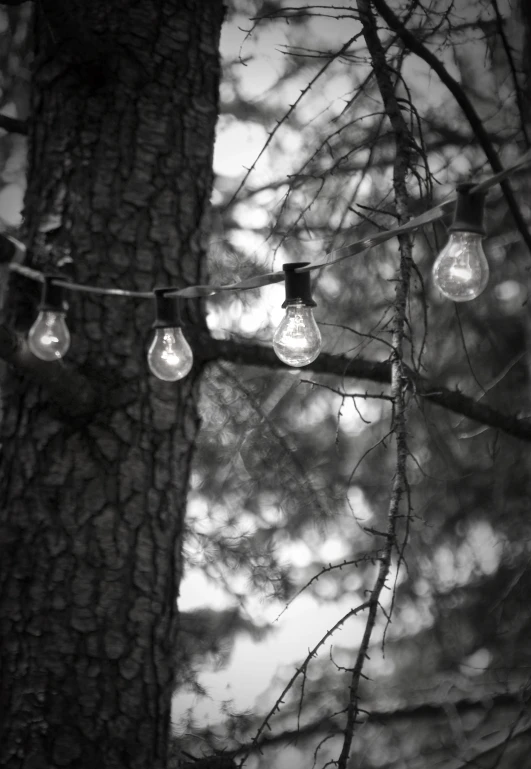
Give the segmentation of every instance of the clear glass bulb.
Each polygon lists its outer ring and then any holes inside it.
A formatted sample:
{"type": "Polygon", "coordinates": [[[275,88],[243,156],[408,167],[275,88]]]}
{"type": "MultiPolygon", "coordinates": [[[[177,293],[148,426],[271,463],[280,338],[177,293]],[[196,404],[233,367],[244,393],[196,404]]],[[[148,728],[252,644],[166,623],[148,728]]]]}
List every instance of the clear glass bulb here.
{"type": "Polygon", "coordinates": [[[285,363],[294,367],[299,367],[307,365],[316,359],[320,352],[322,344],[321,334],[313,315],[312,307],[305,306],[302,302],[287,305],[286,314],[273,335],[273,345],[276,355],[285,363]]]}
{"type": "Polygon", "coordinates": [[[480,295],[487,285],[489,274],[489,266],[482,245],[482,234],[458,231],[452,233],[448,242],[439,255],[435,262],[433,269],[434,282],[440,291],[448,298],[456,302],[470,301],[480,295]]]}
{"type": "Polygon", "coordinates": [[[56,311],[42,310],[38,315],[28,334],[28,344],[29,348],[34,355],[40,359],[46,361],[53,361],[62,358],[68,350],[70,345],[70,334],[65,319],[65,313],[56,311]]]}
{"type": "Polygon", "coordinates": [[[193,364],[193,353],[180,328],[166,327],[156,329],[153,339],[148,351],[148,365],[152,373],[158,378],[164,381],[176,381],[185,377],[191,369],[193,364]]]}

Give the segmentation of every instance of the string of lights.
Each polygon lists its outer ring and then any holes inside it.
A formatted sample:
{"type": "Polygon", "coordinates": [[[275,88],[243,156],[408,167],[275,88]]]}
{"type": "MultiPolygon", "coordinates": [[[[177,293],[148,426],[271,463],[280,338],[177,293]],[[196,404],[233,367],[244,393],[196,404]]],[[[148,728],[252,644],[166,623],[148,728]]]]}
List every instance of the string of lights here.
{"type": "MultiPolygon", "coordinates": [[[[52,361],[64,357],[70,345],[70,336],[66,323],[67,305],[64,298],[64,290],[111,296],[153,300],[155,307],[154,335],[148,354],[148,366],[153,374],[164,381],[176,381],[186,376],[193,364],[193,353],[183,334],[179,310],[180,299],[208,297],[220,292],[249,290],[285,281],[286,298],[282,306],[286,309],[286,315],[273,336],[273,347],[278,357],[288,365],[296,367],[307,365],[316,359],[322,347],[321,334],[313,316],[314,302],[311,295],[310,272],[326,268],[345,259],[360,255],[396,236],[414,231],[442,218],[449,204],[456,202],[449,241],[436,259],[433,270],[434,282],[444,296],[456,302],[473,300],[483,291],[488,282],[489,268],[481,243],[484,236],[483,211],[486,191],[531,162],[531,149],[510,166],[478,183],[459,184],[454,193],[429,210],[400,226],[333,250],[326,255],[327,261],[316,264],[301,262],[284,264],[282,272],[272,272],[226,285],[200,285],[178,288],[170,286],[143,292],[93,286],[71,282],[58,275],[43,273],[16,262],[8,264],[11,271],[43,284],[38,316],[28,335],[28,345],[33,354],[43,360],[52,361]]],[[[19,252],[24,253],[24,245],[10,237],[19,252]]]]}

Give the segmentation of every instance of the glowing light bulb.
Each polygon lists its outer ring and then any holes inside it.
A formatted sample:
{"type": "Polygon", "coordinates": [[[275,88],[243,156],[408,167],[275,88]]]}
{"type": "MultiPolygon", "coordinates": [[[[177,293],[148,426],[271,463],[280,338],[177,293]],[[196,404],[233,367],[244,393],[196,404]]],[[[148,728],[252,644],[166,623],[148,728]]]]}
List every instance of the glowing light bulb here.
{"type": "Polygon", "coordinates": [[[38,315],[28,334],[28,345],[31,352],[40,359],[46,361],[54,361],[63,357],[69,349],[70,343],[70,334],[65,320],[67,305],[63,297],[64,292],[63,287],[57,284],[54,280],[61,280],[61,276],[45,274],[38,315]]]}
{"type": "Polygon", "coordinates": [[[149,368],[154,375],[164,381],[177,381],[185,377],[191,369],[193,364],[193,353],[180,328],[156,328],[153,340],[150,346],[147,358],[149,368]]]}
{"type": "Polygon", "coordinates": [[[35,322],[28,333],[28,344],[29,348],[34,355],[44,361],[53,361],[62,358],[68,350],[70,345],[70,334],[65,321],[65,312],[46,310],[41,310],[39,313],[35,322]]]}
{"type": "Polygon", "coordinates": [[[456,302],[468,301],[477,297],[487,285],[489,274],[488,263],[483,250],[482,242],[485,232],[483,224],[484,191],[474,191],[474,183],[465,183],[457,186],[457,197],[453,221],[449,229],[451,234],[448,242],[436,260],[433,269],[434,282],[443,295],[456,302]]]}
{"type": "Polygon", "coordinates": [[[299,271],[308,266],[310,262],[288,263],[283,265],[286,298],[282,306],[286,309],[286,314],[274,334],[273,339],[273,347],[278,357],[285,363],[294,367],[300,367],[310,364],[318,357],[322,344],[321,334],[313,316],[312,308],[316,306],[311,295],[310,276],[309,271],[299,271]]]}
{"type": "Polygon", "coordinates": [[[153,325],[154,335],[148,351],[147,360],[150,371],[158,378],[164,381],[177,381],[185,377],[191,369],[193,364],[193,353],[182,332],[178,296],[171,294],[172,288],[154,288],[155,320],[153,325]]]}
{"type": "Polygon", "coordinates": [[[287,304],[286,314],[277,329],[273,337],[273,345],[275,352],[280,359],[287,364],[294,367],[302,367],[314,361],[319,355],[322,344],[321,334],[313,315],[312,307],[307,306],[300,302],[287,304]]]}
{"type": "Polygon", "coordinates": [[[482,245],[482,234],[459,231],[451,234],[449,241],[438,257],[433,268],[434,281],[439,290],[448,298],[456,302],[470,301],[480,295],[487,285],[489,276],[489,266],[482,245]]]}

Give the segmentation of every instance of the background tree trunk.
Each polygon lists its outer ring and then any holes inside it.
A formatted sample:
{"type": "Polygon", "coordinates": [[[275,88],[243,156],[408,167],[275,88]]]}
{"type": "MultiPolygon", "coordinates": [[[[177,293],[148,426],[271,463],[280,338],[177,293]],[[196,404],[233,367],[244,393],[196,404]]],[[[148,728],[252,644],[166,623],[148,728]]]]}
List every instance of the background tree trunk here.
{"type": "MultiPolygon", "coordinates": [[[[98,398],[96,414],[74,417],[49,401],[44,391],[14,371],[6,371],[3,380],[0,595],[0,763],[2,767],[157,768],[166,764],[175,652],[176,602],[181,574],[181,538],[190,465],[198,426],[197,401],[199,367],[178,384],[161,383],[148,373],[144,355],[152,317],[151,302],[74,293],[69,298],[72,347],[67,360],[94,382],[98,398]]],[[[25,223],[30,265],[49,272],[71,257],[75,281],[146,291],[157,285],[193,284],[203,278],[202,224],[210,196],[219,75],[218,48],[223,12],[222,0],[166,0],[156,3],[95,0],[70,4],[43,2],[37,5],[35,25],[36,54],[25,223]]],[[[5,315],[21,329],[27,329],[35,317],[37,285],[18,277],[12,281],[5,315]]],[[[192,308],[196,324],[201,322],[200,308],[192,308]]]]}

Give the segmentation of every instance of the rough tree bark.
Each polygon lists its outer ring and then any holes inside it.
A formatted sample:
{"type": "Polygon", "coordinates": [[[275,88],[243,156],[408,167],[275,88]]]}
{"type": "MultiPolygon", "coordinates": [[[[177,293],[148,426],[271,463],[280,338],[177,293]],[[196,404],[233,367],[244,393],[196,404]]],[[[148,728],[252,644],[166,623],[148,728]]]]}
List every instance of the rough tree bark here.
{"type": "MultiPolygon", "coordinates": [[[[199,365],[181,383],[165,384],[148,375],[145,353],[152,316],[151,303],[76,293],[70,296],[71,363],[95,385],[99,400],[95,412],[74,419],[48,400],[42,388],[13,369],[3,372],[2,469],[0,484],[0,765],[7,768],[156,769],[166,766],[171,699],[175,677],[176,601],[181,573],[181,536],[191,459],[198,426],[197,401],[199,365]]],[[[25,203],[25,232],[30,266],[53,272],[61,260],[72,258],[75,281],[148,291],[157,285],[186,285],[204,280],[202,229],[210,195],[219,77],[218,46],[223,14],[222,0],[163,0],[151,3],[123,0],[62,3],[43,0],[35,8],[36,61],[34,74],[28,186],[25,203]]],[[[13,277],[4,315],[20,329],[27,329],[35,315],[37,286],[21,277],[13,277]]],[[[200,306],[189,311],[197,324],[202,322],[200,306]]]]}
{"type": "MultiPolygon", "coordinates": [[[[518,7],[514,15],[513,24],[515,29],[523,28],[523,34],[518,42],[521,46],[521,65],[523,89],[524,113],[523,117],[527,125],[529,136],[531,132],[531,7],[527,0],[520,0],[518,7]]],[[[527,344],[527,364],[528,374],[531,378],[531,304],[528,299],[526,306],[527,311],[525,316],[527,344]]],[[[527,273],[527,285],[528,297],[531,296],[531,276],[527,273]]],[[[529,196],[531,189],[531,179],[527,176],[525,185],[529,196]]]]}

